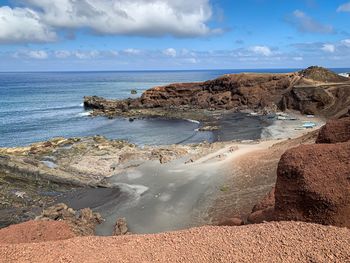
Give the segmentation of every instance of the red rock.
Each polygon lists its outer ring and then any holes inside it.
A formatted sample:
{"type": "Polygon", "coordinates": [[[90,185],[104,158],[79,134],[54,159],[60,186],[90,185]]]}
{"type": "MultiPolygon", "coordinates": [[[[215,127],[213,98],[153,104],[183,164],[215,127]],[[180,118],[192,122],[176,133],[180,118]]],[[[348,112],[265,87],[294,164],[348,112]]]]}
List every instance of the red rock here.
{"type": "Polygon", "coordinates": [[[252,212],[253,213],[260,210],[264,210],[268,208],[274,207],[275,203],[275,187],[273,187],[269,193],[257,204],[253,207],[252,212]]]}
{"type": "Polygon", "coordinates": [[[326,125],[325,125],[320,129],[318,137],[316,141],[316,143],[334,143],[345,142],[350,140],[350,117],[345,118],[332,120],[327,121],[326,125]]]}
{"type": "Polygon", "coordinates": [[[94,115],[103,115],[112,116],[127,112],[132,109],[159,108],[166,110],[179,108],[204,109],[230,109],[241,110],[247,108],[257,110],[277,110],[277,106],[280,110],[293,109],[303,113],[324,115],[328,117],[333,116],[339,117],[344,113],[344,109],[350,108],[350,102],[344,98],[350,97],[350,82],[348,78],[344,78],[329,70],[317,67],[312,67],[308,69],[300,72],[284,74],[258,74],[254,73],[228,74],[213,80],[195,83],[177,83],[159,87],[155,87],[145,91],[140,98],[135,99],[117,100],[110,100],[97,97],[84,97],[84,103],[85,107],[94,109],[94,115]],[[333,86],[328,83],[336,81],[339,85],[333,86]]]}
{"type": "Polygon", "coordinates": [[[327,144],[303,145],[287,151],[282,157],[279,163],[275,195],[275,215],[277,220],[294,220],[346,227],[350,227],[350,141],[345,143],[327,144]]]}
{"type": "Polygon", "coordinates": [[[263,210],[259,210],[252,213],[248,216],[247,221],[252,224],[257,224],[262,223],[266,221],[273,221],[274,219],[274,207],[270,207],[263,210]]]}

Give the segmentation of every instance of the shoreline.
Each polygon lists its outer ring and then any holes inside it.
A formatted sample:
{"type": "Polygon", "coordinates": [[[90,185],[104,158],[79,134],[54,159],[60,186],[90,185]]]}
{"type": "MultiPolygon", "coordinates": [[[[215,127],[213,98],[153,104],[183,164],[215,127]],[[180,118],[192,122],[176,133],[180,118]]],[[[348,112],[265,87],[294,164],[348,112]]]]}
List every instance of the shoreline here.
{"type": "MultiPolygon", "coordinates": [[[[297,131],[291,128],[302,121],[290,121],[284,120],[283,128],[288,138],[269,138],[253,140],[230,141],[181,145],[143,146],[142,148],[116,140],[110,140],[100,137],[70,140],[64,139],[56,145],[50,146],[41,153],[41,143],[37,147],[37,153],[30,153],[34,158],[30,162],[41,163],[33,173],[46,174],[46,178],[54,179],[58,182],[65,182],[69,178],[79,179],[81,186],[93,186],[93,188],[77,189],[80,194],[76,195],[70,190],[58,199],[77,209],[87,205],[93,207],[108,220],[98,228],[98,235],[109,235],[117,217],[126,217],[132,232],[139,233],[153,233],[215,223],[217,221],[212,214],[220,214],[213,207],[216,201],[226,192],[225,188],[231,178],[232,164],[235,160],[252,153],[268,149],[277,143],[285,141],[290,137],[300,136],[310,130],[297,131]],[[116,188],[115,194],[109,195],[107,190],[94,190],[95,186],[110,189],[116,188]],[[101,195],[96,200],[94,191],[100,191],[101,195]],[[114,198],[116,194],[121,194],[121,198],[114,198]],[[67,179],[61,178],[62,174],[66,174],[67,179]],[[179,214],[174,217],[175,211],[179,214]]],[[[26,152],[30,152],[30,147],[23,147],[21,153],[17,147],[10,157],[17,167],[23,166],[23,171],[35,169],[29,163],[26,152]]],[[[268,127],[275,130],[281,127],[280,123],[275,122],[268,127]]],[[[257,201],[264,191],[260,191],[254,198],[250,198],[250,202],[257,201]]],[[[248,203],[242,211],[251,209],[248,203]]]]}

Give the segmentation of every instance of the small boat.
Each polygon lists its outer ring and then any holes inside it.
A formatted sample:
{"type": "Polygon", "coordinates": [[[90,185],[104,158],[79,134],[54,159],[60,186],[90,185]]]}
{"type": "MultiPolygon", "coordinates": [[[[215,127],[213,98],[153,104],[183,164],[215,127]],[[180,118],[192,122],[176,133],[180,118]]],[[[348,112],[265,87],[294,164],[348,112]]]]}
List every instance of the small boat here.
{"type": "Polygon", "coordinates": [[[306,122],[301,126],[304,128],[314,128],[316,125],[316,123],[310,122],[306,122]]]}

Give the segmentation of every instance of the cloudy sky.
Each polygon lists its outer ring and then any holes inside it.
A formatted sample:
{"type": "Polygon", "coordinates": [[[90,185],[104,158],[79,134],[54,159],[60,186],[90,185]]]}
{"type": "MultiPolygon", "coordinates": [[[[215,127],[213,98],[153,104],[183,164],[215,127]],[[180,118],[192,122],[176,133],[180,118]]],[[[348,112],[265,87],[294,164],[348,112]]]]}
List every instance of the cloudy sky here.
{"type": "Polygon", "coordinates": [[[173,0],[0,0],[0,71],[83,70],[140,70],[163,69],[237,69],[260,68],[298,68],[316,64],[328,67],[350,67],[350,0],[344,0],[173,0]]]}

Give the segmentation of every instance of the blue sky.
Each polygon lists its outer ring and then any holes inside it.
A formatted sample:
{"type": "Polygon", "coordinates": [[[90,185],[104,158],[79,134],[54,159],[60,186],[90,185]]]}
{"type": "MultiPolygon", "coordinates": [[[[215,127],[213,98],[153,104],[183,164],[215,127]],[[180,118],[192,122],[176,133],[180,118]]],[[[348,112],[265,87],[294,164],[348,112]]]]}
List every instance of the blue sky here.
{"type": "Polygon", "coordinates": [[[242,1],[216,0],[81,0],[14,0],[0,1],[0,71],[85,70],[141,70],[164,69],[232,69],[265,68],[298,68],[316,64],[328,67],[350,67],[350,0],[293,0],[246,0],[242,1]]]}

